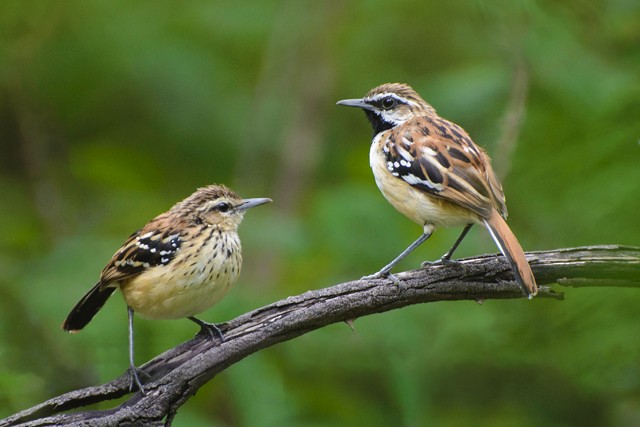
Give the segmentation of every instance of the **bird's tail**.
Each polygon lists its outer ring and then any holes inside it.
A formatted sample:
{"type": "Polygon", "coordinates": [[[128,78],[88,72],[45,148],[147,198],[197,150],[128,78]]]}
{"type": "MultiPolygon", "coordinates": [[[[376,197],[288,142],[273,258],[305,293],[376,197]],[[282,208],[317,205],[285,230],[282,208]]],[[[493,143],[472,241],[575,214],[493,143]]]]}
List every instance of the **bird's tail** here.
{"type": "Polygon", "coordinates": [[[106,301],[114,291],[116,287],[101,288],[100,281],[76,304],[67,317],[62,326],[62,329],[69,332],[77,332],[87,325],[99,310],[102,308],[106,301]]]}
{"type": "Polygon", "coordinates": [[[526,295],[530,298],[536,295],[537,289],[535,278],[521,246],[516,237],[510,229],[505,221],[497,210],[493,209],[489,218],[484,219],[484,223],[490,234],[502,253],[507,259],[514,273],[516,280],[526,295]]]}

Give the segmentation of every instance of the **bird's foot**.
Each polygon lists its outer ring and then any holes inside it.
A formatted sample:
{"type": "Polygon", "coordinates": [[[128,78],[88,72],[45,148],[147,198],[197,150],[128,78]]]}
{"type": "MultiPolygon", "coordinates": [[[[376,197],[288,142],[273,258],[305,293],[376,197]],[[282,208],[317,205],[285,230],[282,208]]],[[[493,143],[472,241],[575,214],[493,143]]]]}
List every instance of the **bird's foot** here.
{"type": "Polygon", "coordinates": [[[206,322],[194,317],[189,317],[189,320],[191,320],[199,325],[201,329],[195,336],[205,335],[213,340],[217,338],[222,342],[226,341],[225,340],[224,335],[222,331],[219,326],[214,323],[210,323],[206,322]]]}
{"type": "Polygon", "coordinates": [[[141,369],[139,369],[134,366],[130,366],[128,370],[129,374],[131,378],[130,380],[130,384],[129,388],[132,392],[136,390],[136,388],[144,395],[146,395],[146,392],[140,379],[140,376],[144,376],[148,379],[152,378],[148,374],[141,369]]]}
{"type": "Polygon", "coordinates": [[[226,341],[224,335],[221,329],[214,323],[208,323],[206,322],[201,325],[201,329],[199,334],[207,334],[212,340],[217,338],[222,342],[226,341]]]}
{"type": "Polygon", "coordinates": [[[378,272],[371,275],[364,276],[360,279],[363,280],[369,280],[384,279],[388,279],[392,281],[395,285],[399,286],[402,282],[398,277],[393,274],[392,274],[388,271],[382,270],[378,272]]]}
{"type": "Polygon", "coordinates": [[[439,259],[435,261],[424,261],[421,263],[421,267],[423,268],[431,266],[440,265],[447,265],[456,264],[460,262],[456,260],[453,260],[445,255],[439,259]]]}

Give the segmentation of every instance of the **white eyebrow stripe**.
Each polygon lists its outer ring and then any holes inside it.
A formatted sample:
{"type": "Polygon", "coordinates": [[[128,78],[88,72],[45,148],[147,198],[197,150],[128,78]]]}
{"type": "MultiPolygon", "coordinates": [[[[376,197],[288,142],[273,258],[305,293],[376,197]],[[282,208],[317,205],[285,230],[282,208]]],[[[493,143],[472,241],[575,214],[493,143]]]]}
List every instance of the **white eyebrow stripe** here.
{"type": "Polygon", "coordinates": [[[377,94],[370,98],[366,99],[373,102],[375,102],[387,97],[391,97],[403,103],[409,103],[409,101],[395,93],[391,92],[386,92],[378,94],[377,94]]]}

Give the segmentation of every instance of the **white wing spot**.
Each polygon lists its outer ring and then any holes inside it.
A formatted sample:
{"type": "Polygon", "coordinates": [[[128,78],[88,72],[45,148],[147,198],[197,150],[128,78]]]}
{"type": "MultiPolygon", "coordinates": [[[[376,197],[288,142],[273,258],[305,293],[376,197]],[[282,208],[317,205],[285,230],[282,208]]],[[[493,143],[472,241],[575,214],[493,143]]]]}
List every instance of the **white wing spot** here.
{"type": "Polygon", "coordinates": [[[423,153],[430,156],[436,156],[436,151],[429,147],[424,146],[422,149],[423,153]]]}
{"type": "Polygon", "coordinates": [[[400,146],[398,146],[398,154],[405,160],[409,161],[413,161],[414,159],[410,152],[404,149],[400,146]]]}
{"type": "Polygon", "coordinates": [[[404,175],[402,177],[403,180],[412,185],[421,184],[426,186],[435,190],[442,191],[445,187],[441,184],[436,184],[430,181],[431,180],[422,179],[412,174],[404,175]]]}

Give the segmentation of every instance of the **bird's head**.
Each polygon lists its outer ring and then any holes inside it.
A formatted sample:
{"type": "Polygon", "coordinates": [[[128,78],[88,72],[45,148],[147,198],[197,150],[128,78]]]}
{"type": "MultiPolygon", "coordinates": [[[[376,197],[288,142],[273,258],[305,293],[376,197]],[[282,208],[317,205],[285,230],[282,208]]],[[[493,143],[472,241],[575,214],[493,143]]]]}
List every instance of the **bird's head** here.
{"type": "Polygon", "coordinates": [[[225,186],[221,185],[210,185],[206,187],[200,188],[190,196],[177,204],[171,210],[188,216],[187,220],[194,223],[217,227],[224,231],[235,231],[242,221],[245,211],[253,207],[273,201],[268,198],[260,198],[242,199],[234,192],[225,186]]]}
{"type": "Polygon", "coordinates": [[[370,90],[362,99],[349,99],[338,101],[337,104],[341,105],[362,108],[371,123],[375,135],[381,132],[402,124],[413,118],[432,114],[436,114],[434,108],[422,99],[413,88],[406,84],[398,83],[387,83],[370,90]]]}

